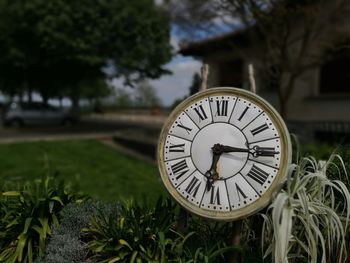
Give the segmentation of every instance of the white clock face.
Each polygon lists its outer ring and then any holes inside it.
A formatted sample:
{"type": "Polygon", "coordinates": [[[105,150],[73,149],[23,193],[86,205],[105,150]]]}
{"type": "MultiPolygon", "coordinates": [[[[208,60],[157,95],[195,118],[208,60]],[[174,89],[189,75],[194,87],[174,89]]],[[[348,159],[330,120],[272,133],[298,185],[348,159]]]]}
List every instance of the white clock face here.
{"type": "Polygon", "coordinates": [[[248,92],[232,89],[212,89],[200,94],[177,108],[163,130],[160,143],[159,156],[162,178],[171,194],[185,207],[198,214],[210,218],[227,220],[245,216],[257,210],[256,204],[263,196],[264,206],[267,199],[263,195],[270,195],[272,188],[276,188],[276,181],[285,176],[285,165],[289,162],[290,156],[283,156],[283,152],[289,154],[289,148],[288,133],[280,118],[266,102],[248,92]]]}

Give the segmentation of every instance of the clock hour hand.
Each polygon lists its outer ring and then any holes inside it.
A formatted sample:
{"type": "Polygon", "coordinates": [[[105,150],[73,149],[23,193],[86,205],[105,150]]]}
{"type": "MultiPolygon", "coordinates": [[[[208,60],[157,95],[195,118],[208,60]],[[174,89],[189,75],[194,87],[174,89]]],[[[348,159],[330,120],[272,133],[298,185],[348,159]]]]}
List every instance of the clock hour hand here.
{"type": "Polygon", "coordinates": [[[213,153],[213,157],[211,166],[209,170],[205,173],[205,177],[207,178],[207,182],[206,187],[207,191],[211,191],[210,190],[214,182],[219,179],[219,175],[217,171],[217,164],[220,158],[221,153],[221,149],[219,145],[218,147],[219,144],[215,144],[212,148],[213,153]]]}

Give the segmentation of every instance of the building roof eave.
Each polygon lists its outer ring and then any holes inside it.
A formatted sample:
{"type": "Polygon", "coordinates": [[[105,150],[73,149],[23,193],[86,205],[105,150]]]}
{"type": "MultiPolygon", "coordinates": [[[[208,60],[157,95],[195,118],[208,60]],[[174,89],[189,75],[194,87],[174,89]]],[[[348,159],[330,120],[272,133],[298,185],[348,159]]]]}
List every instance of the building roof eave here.
{"type": "Polygon", "coordinates": [[[191,42],[186,42],[180,43],[180,48],[179,53],[185,56],[194,56],[201,57],[205,56],[209,54],[215,53],[215,50],[225,51],[230,50],[234,50],[238,46],[248,45],[247,36],[247,30],[243,29],[245,30],[240,30],[227,33],[209,38],[203,40],[191,42]]]}

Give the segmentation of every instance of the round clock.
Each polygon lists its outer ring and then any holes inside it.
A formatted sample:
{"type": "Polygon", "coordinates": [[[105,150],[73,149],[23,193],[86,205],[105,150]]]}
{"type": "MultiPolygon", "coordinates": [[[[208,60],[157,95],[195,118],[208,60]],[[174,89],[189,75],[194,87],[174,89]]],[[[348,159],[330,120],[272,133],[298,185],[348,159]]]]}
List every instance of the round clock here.
{"type": "Polygon", "coordinates": [[[161,178],[166,188],[179,204],[191,212],[204,217],[219,220],[236,220],[253,214],[268,204],[274,192],[279,189],[285,178],[291,159],[291,146],[289,133],[281,117],[272,106],[260,97],[250,92],[235,88],[213,88],[192,96],[184,101],[171,113],[162,130],[158,146],[158,162],[161,178]]]}

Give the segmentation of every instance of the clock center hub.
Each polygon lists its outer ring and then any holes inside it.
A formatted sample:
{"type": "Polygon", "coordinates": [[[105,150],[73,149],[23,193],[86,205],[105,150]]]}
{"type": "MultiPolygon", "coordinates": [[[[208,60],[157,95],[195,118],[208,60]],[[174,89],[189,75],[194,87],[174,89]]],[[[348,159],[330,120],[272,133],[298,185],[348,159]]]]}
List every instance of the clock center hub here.
{"type": "MultiPolygon", "coordinates": [[[[243,133],[236,127],[227,123],[213,123],[201,129],[194,138],[191,149],[191,154],[194,165],[203,175],[209,170],[211,165],[213,156],[212,147],[216,144],[220,144],[240,148],[247,148],[247,140],[243,133]]],[[[217,164],[217,171],[221,179],[226,179],[235,175],[245,166],[248,158],[248,153],[244,152],[233,152],[231,153],[222,153],[217,164]]]]}

